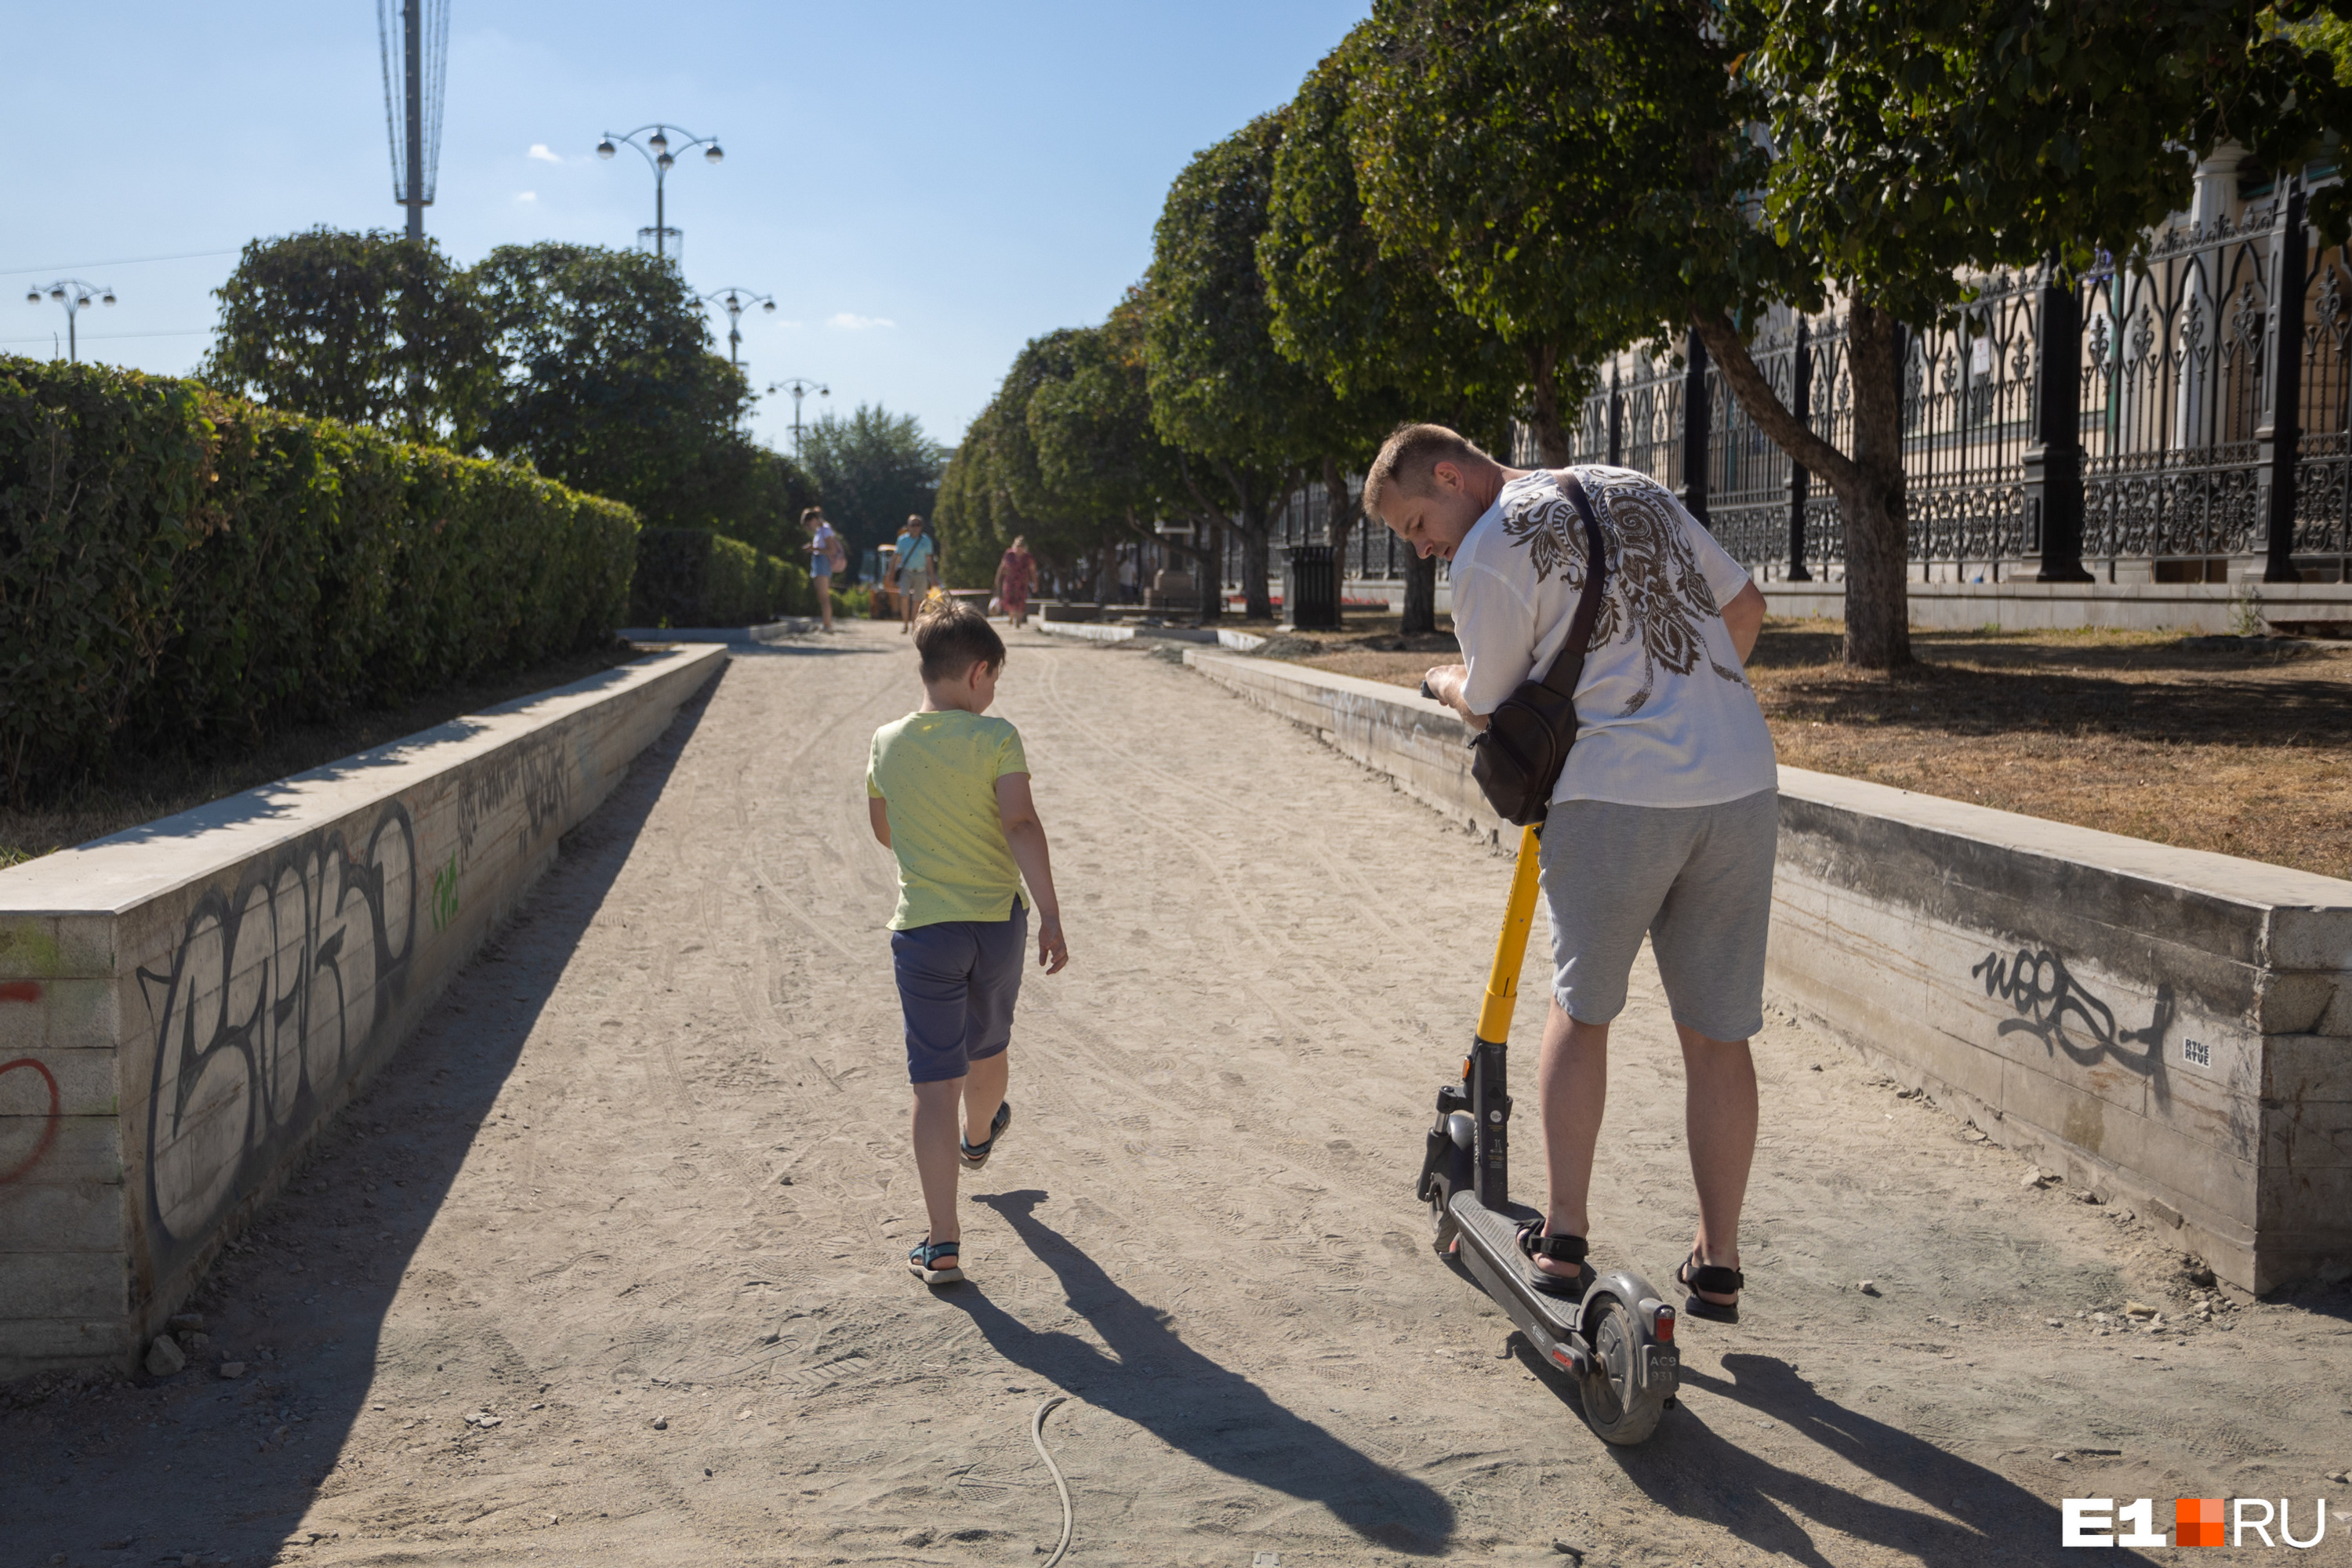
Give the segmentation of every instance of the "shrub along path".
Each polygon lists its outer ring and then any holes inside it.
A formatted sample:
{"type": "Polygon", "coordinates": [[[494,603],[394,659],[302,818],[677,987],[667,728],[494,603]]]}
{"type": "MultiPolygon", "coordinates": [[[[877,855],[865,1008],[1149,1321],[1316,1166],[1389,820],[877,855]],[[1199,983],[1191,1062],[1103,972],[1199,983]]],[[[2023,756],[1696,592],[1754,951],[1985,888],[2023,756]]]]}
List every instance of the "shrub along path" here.
{"type": "MultiPolygon", "coordinates": [[[[1412,1187],[1433,1089],[1465,1041],[1510,864],[1313,741],[1145,650],[1019,637],[1002,710],[1024,728],[1068,911],[1072,967],[1027,984],[1013,1053],[1014,1131],[968,1196],[968,1286],[928,1292],[900,1265],[921,1229],[886,935],[891,864],[868,837],[859,781],[870,730],[914,702],[908,645],[891,627],[848,623],[843,635],[744,656],[573,837],[539,892],[206,1286],[198,1368],[138,1389],[27,1390],[0,1427],[9,1561],[466,1563],[721,1564],[1024,1561],[1058,1533],[1058,1503],[1027,1433],[1041,1398],[1069,1394],[1045,1428],[1076,1500],[1073,1564],[1390,1564],[1423,1561],[1594,1563],[2059,1563],[2058,1497],[2155,1497],[2293,1494],[2299,1534],[2345,1456],[2338,1390],[2352,1385],[2346,1290],[2210,1308],[2130,1216],[2021,1184],[2022,1165],[1812,1034],[1775,1020],[1758,1044],[1768,1111],[1747,1240],[1747,1323],[1685,1326],[1685,1403],[1640,1450],[1606,1450],[1492,1306],[1429,1251],[1412,1187]],[[2122,1324],[2127,1299],[2160,1310],[2162,1332],[2122,1324]]],[[[1598,1201],[1598,1256],[1665,1279],[1691,1230],[1677,1059],[1647,964],[1622,1025],[1598,1201]]],[[[1537,1191],[1537,1121],[1522,1116],[1520,1187],[1537,1191]]]]}

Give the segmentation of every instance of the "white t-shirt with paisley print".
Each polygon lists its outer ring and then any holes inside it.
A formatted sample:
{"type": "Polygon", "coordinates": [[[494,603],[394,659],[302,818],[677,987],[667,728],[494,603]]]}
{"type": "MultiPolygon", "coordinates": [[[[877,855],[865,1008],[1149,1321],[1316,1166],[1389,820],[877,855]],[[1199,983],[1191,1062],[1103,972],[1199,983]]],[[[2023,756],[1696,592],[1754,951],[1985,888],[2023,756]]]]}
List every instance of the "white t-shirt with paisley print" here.
{"type": "MultiPolygon", "coordinates": [[[[1610,559],[1603,596],[1575,699],[1580,729],[1551,801],[1586,799],[1667,808],[1715,805],[1777,786],[1772,741],[1719,611],[1751,578],[1664,487],[1647,475],[1603,465],[1576,468],[1595,510],[1610,559]]],[[[1519,683],[1540,674],[1564,643],[1585,578],[1584,527],[1554,471],[1542,471],[1509,481],[1457,549],[1451,566],[1453,616],[1468,670],[1464,698],[1473,712],[1490,713],[1519,683]]]]}

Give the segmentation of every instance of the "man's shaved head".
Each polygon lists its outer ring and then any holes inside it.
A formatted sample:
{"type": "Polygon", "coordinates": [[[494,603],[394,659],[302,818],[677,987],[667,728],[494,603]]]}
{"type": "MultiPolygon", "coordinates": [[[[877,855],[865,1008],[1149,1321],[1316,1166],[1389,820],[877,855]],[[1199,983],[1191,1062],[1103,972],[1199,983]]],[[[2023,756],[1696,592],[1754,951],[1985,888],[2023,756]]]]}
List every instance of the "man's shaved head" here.
{"type": "Polygon", "coordinates": [[[1433,472],[1437,463],[1449,461],[1466,468],[1494,460],[1473,442],[1447,426],[1431,423],[1403,424],[1390,435],[1368,471],[1361,501],[1367,512],[1380,518],[1385,501],[1391,494],[1429,495],[1434,487],[1433,472]]]}

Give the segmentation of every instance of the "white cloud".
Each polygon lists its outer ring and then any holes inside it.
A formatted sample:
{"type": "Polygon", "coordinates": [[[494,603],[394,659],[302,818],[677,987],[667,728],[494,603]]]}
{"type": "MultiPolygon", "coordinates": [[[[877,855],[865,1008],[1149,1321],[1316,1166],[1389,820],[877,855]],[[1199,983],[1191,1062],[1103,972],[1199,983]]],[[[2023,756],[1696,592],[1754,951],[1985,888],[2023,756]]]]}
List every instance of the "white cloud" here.
{"type": "Polygon", "coordinates": [[[563,158],[543,143],[533,143],[526,155],[533,160],[560,164],[563,162],[563,158]]]}
{"type": "Polygon", "coordinates": [[[514,199],[520,204],[534,204],[537,200],[536,192],[527,190],[518,194],[514,199]]]}
{"type": "Polygon", "coordinates": [[[896,322],[888,318],[869,317],[849,312],[838,312],[828,318],[825,324],[835,329],[856,331],[879,328],[885,329],[895,328],[896,322]]]}

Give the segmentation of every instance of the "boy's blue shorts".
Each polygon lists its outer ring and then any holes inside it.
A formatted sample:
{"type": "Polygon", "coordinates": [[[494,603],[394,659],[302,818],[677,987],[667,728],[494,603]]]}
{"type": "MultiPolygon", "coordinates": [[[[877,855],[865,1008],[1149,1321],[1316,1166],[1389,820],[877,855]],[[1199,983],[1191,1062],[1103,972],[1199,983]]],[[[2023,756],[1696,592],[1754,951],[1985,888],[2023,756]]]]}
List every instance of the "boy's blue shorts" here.
{"type": "Polygon", "coordinates": [[[1016,900],[1012,913],[1003,921],[945,921],[894,932],[891,942],[895,974],[902,1003],[909,1079],[915,1085],[964,1077],[971,1064],[1006,1050],[1026,952],[1026,909],[1016,900]]]}

